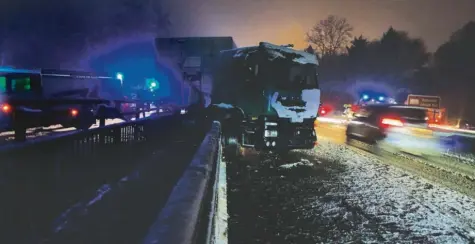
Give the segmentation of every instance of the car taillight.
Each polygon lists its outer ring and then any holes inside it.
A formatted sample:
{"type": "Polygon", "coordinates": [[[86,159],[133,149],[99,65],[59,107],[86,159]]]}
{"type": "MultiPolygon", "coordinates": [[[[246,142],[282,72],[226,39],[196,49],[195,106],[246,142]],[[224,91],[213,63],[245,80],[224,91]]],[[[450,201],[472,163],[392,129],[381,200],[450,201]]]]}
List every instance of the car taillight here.
{"type": "Polygon", "coordinates": [[[8,104],[3,104],[2,107],[2,112],[6,113],[10,113],[12,109],[10,105],[8,104]]]}
{"type": "Polygon", "coordinates": [[[318,113],[321,116],[325,116],[326,114],[331,112],[332,111],[332,107],[328,105],[320,105],[318,113]]]}
{"type": "Polygon", "coordinates": [[[75,109],[71,109],[70,113],[72,117],[73,116],[74,117],[78,115],[79,111],[75,109]]]}
{"type": "Polygon", "coordinates": [[[381,123],[384,126],[395,126],[400,127],[404,125],[402,121],[398,119],[392,118],[382,118],[381,123]]]}

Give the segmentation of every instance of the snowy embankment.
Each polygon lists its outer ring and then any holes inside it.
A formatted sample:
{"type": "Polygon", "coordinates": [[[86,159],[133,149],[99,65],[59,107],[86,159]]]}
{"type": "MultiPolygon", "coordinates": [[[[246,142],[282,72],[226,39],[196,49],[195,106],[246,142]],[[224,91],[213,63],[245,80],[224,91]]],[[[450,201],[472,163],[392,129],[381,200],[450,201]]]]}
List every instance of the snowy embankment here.
{"type": "MultiPolygon", "coordinates": [[[[416,176],[412,176],[401,170],[378,162],[377,158],[370,155],[360,154],[343,145],[338,145],[328,142],[322,142],[316,150],[311,152],[305,151],[304,153],[310,154],[320,159],[324,159],[343,164],[346,169],[340,176],[341,182],[347,189],[344,193],[344,204],[359,209],[366,218],[378,220],[377,234],[372,232],[366,234],[362,240],[372,242],[427,241],[431,243],[470,243],[475,241],[475,200],[452,190],[432,184],[416,176]]],[[[346,212],[349,206],[342,206],[341,202],[330,202],[325,205],[325,210],[323,214],[330,218],[343,214],[348,218],[352,218],[352,212],[346,212]]],[[[330,191],[325,197],[342,194],[338,191],[330,191]]],[[[319,215],[311,211],[301,213],[307,215],[319,215]]],[[[363,222],[362,231],[366,232],[363,222]]],[[[315,199],[315,203],[319,203],[319,199],[315,199]]]]}

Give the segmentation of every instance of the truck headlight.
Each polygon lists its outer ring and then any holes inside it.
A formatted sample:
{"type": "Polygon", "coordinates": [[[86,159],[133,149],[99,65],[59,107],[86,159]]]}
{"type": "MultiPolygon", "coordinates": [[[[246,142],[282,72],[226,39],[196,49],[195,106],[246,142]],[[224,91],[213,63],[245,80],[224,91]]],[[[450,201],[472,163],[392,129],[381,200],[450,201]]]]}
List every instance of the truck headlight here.
{"type": "Polygon", "coordinates": [[[264,135],[264,137],[277,137],[278,135],[278,131],[274,130],[265,130],[264,135]]]}

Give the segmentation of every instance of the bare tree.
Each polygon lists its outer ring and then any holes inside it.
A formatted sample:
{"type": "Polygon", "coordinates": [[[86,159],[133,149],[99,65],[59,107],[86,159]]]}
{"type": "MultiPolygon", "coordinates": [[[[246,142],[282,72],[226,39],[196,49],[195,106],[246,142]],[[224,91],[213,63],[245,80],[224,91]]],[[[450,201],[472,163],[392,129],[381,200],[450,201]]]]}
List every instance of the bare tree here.
{"type": "Polygon", "coordinates": [[[310,45],[308,47],[303,50],[308,53],[315,54],[315,52],[314,48],[310,45]]]}
{"type": "Polygon", "coordinates": [[[346,48],[349,44],[352,38],[352,34],[353,28],[348,22],[346,18],[339,17],[334,15],[329,15],[326,19],[322,20],[314,25],[311,30],[307,32],[307,36],[306,40],[310,43],[314,45],[317,52],[322,57],[328,55],[336,54],[341,52],[345,52],[346,48]]]}

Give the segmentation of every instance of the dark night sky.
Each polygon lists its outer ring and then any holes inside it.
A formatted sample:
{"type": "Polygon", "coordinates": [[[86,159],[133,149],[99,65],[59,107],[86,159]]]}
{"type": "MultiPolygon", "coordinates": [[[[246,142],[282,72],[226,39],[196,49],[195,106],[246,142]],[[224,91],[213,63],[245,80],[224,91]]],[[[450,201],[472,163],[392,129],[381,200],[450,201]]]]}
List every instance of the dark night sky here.
{"type": "Polygon", "coordinates": [[[189,36],[232,35],[239,46],[252,45],[264,40],[281,44],[288,43],[294,43],[298,49],[306,46],[304,39],[304,33],[316,22],[330,14],[335,14],[347,18],[355,28],[354,35],[362,34],[370,38],[378,38],[391,24],[394,28],[408,31],[411,36],[422,37],[425,41],[430,51],[435,51],[437,47],[448,39],[451,33],[470,20],[475,20],[475,0],[238,0],[171,0],[169,7],[172,14],[172,35],[189,36]]]}

